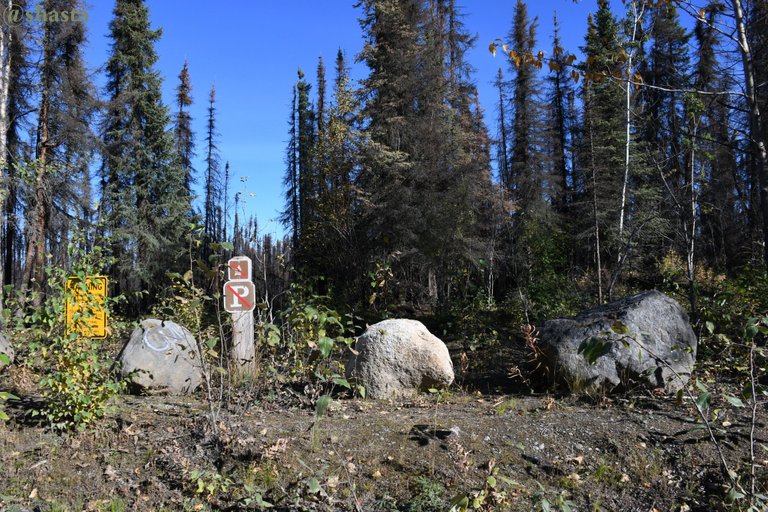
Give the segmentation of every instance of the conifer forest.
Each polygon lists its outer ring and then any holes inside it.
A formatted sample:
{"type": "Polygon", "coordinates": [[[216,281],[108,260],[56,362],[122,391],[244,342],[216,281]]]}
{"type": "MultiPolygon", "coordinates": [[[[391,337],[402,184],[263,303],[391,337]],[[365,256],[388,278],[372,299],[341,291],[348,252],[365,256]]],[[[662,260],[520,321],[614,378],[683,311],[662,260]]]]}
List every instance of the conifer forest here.
{"type": "Polygon", "coordinates": [[[89,62],[84,51],[93,34],[84,0],[0,0],[0,46],[0,467],[0,510],[374,510],[403,511],[529,510],[760,511],[768,504],[768,0],[583,0],[591,13],[584,19],[558,19],[556,0],[547,19],[531,15],[526,0],[508,1],[508,30],[483,40],[467,28],[466,17],[487,7],[472,0],[356,0],[360,45],[295,65],[294,85],[277,98],[253,98],[285,105],[285,122],[271,128],[284,134],[281,224],[278,234],[244,206],[242,180],[222,149],[220,90],[195,80],[195,59],[179,62],[176,73],[166,77],[157,67],[164,28],[153,23],[150,0],[113,0],[106,62],[89,62]],[[374,323],[409,318],[444,350],[450,377],[444,381],[429,370],[408,394],[368,379],[363,372],[374,323]],[[142,385],[125,362],[132,342],[158,335],[169,348],[188,338],[194,371],[179,394],[142,385]],[[233,257],[250,257],[249,285],[229,298],[254,310],[246,325],[226,305],[233,257]],[[499,66],[490,97],[480,97],[472,49],[499,66]],[[570,317],[580,369],[572,370],[559,334],[570,317]],[[578,47],[563,43],[564,30],[580,33],[578,47]],[[94,293],[93,276],[106,276],[104,294],[94,293]],[[596,316],[602,327],[574,335],[596,316]],[[249,346],[245,357],[237,346],[245,329],[249,346]],[[86,326],[104,319],[103,336],[86,326]],[[611,356],[611,377],[597,376],[611,356]]]}

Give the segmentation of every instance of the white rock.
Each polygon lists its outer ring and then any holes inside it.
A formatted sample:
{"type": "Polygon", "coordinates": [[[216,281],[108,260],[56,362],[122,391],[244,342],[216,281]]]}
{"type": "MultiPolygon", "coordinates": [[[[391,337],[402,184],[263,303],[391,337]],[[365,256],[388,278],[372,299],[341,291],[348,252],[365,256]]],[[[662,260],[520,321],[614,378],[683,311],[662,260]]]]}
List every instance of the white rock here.
{"type": "Polygon", "coordinates": [[[352,355],[346,367],[347,377],[355,377],[366,389],[366,396],[374,399],[393,398],[414,394],[416,391],[450,386],[454,379],[453,365],[447,348],[443,342],[428,331],[421,322],[407,319],[390,319],[372,325],[358,338],[355,348],[359,355],[352,355]]]}
{"type": "Polygon", "coordinates": [[[153,394],[161,393],[176,394],[185,394],[193,392],[202,382],[202,372],[199,353],[195,339],[187,329],[173,322],[154,319],[146,319],[141,322],[139,327],[134,330],[128,343],[120,354],[121,376],[130,380],[133,386],[141,392],[153,394]]]}

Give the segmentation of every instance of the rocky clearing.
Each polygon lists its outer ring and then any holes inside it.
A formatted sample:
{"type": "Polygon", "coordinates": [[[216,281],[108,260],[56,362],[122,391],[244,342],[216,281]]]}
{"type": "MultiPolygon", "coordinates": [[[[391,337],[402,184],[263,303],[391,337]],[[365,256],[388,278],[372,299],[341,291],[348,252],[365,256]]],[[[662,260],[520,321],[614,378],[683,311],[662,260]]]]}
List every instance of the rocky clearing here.
{"type": "MultiPolygon", "coordinates": [[[[28,399],[10,405],[11,422],[0,427],[0,509],[10,511],[44,510],[256,510],[273,505],[275,510],[448,510],[453,497],[485,498],[485,510],[554,510],[635,511],[706,511],[726,509],[724,479],[715,447],[694,417],[691,403],[647,395],[609,398],[467,392],[454,391],[402,401],[336,399],[326,416],[316,419],[311,403],[294,390],[277,388],[254,401],[245,390],[221,409],[214,431],[206,401],[197,396],[191,398],[122,396],[107,419],[85,433],[57,435],[31,422],[24,414],[36,405],[28,399]]],[[[748,414],[716,398],[712,407],[721,409],[717,433],[729,463],[748,475],[750,420],[748,414]]],[[[764,445],[768,437],[764,408],[759,412],[756,439],[764,445]]],[[[766,462],[757,468],[758,482],[767,483],[766,462]]],[[[768,458],[768,453],[758,446],[757,459],[768,458]]]]}

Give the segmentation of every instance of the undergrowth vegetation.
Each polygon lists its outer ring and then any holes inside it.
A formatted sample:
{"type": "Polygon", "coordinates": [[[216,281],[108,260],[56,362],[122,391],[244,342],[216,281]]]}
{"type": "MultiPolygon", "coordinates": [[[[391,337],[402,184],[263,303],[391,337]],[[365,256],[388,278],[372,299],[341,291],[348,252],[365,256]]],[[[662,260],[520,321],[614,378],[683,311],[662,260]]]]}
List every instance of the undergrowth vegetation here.
{"type": "MultiPolygon", "coordinates": [[[[229,315],[222,311],[220,290],[224,277],[225,246],[214,252],[209,266],[194,260],[185,274],[172,273],[149,313],[152,317],[175,321],[193,332],[203,356],[204,394],[208,409],[206,432],[217,458],[235,456],[235,438],[226,411],[246,412],[253,404],[296,400],[313,415],[308,435],[310,451],[317,454],[334,444],[330,420],[336,399],[365,396],[365,387],[345,377],[345,366],[357,336],[370,321],[396,315],[402,306],[387,291],[387,268],[372,276],[372,297],[368,304],[348,305],[336,303],[332,294],[321,294],[314,283],[297,280],[276,296],[257,298],[254,333],[257,347],[256,373],[244,379],[233,372],[227,354],[232,327],[229,315]]],[[[709,441],[719,451],[723,469],[722,498],[736,510],[759,510],[768,503],[759,477],[762,448],[754,432],[767,392],[768,279],[760,268],[746,268],[733,277],[701,269],[697,278],[696,309],[690,317],[699,340],[698,367],[694,378],[677,399],[709,434],[709,441]],[[722,455],[734,416],[742,416],[754,427],[748,436],[749,450],[736,459],[722,455]]],[[[17,349],[16,366],[33,375],[34,389],[44,405],[29,412],[55,431],[86,430],[108,415],[114,398],[126,389],[116,378],[112,358],[134,324],[120,317],[121,296],[104,298],[89,291],[88,276],[100,275],[110,259],[99,247],[85,254],[76,242],[70,246],[71,269],[48,266],[46,295],[39,308],[29,308],[36,291],[18,292],[3,311],[3,322],[17,349]],[[77,326],[86,326],[100,308],[109,316],[110,329],[104,341],[66,331],[66,304],[76,296],[83,305],[72,318],[77,326]]],[[[546,393],[544,411],[560,408],[551,372],[538,348],[540,326],[545,319],[572,315],[590,305],[589,287],[559,276],[543,274],[535,286],[517,288],[498,301],[479,290],[472,300],[445,308],[417,308],[414,313],[451,346],[459,386],[466,392],[512,390],[521,395],[546,393]],[[514,348],[515,364],[505,366],[505,352],[514,348]]],[[[560,489],[537,482],[538,488],[514,479],[503,462],[477,460],[470,446],[453,440],[445,445],[457,473],[465,476],[466,482],[448,487],[436,476],[440,471],[433,466],[410,485],[410,500],[378,495],[377,502],[386,510],[514,510],[512,504],[523,498],[536,510],[573,510],[581,476],[560,479],[571,487],[560,489]]],[[[222,467],[186,466],[180,486],[190,503],[267,509],[288,499],[275,494],[279,470],[273,461],[292,441],[282,437],[264,446],[249,470],[222,467]]],[[[671,254],[659,261],[659,288],[685,305],[690,296],[680,259],[671,254]]],[[[340,484],[334,478],[319,479],[320,470],[301,473],[300,493],[290,499],[332,503],[340,484]]],[[[353,468],[334,449],[328,450],[331,460],[339,458],[346,472],[349,497],[361,488],[353,468]]],[[[433,397],[427,398],[435,428],[448,394],[432,389],[433,397]]],[[[499,417],[520,410],[515,399],[503,399],[493,407],[499,417]]],[[[17,391],[0,393],[0,419],[8,419],[2,402],[18,403],[17,391]]],[[[625,474],[605,465],[594,470],[598,482],[609,467],[613,480],[624,482],[625,474]]],[[[606,396],[590,398],[602,408],[606,396]]],[[[626,288],[621,293],[640,291],[626,288]]]]}

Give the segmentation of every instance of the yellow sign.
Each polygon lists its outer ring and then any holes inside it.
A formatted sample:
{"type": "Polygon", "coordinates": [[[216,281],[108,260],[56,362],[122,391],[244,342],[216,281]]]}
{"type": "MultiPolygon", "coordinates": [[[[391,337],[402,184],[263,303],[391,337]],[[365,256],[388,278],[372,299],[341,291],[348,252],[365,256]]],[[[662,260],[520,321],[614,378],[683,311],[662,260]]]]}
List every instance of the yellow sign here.
{"type": "Polygon", "coordinates": [[[85,276],[85,287],[87,291],[83,289],[82,282],[78,277],[70,277],[67,282],[67,290],[71,295],[66,302],[66,327],[67,333],[76,332],[84,337],[95,338],[106,338],[107,332],[107,315],[103,305],[106,297],[108,284],[106,276],[85,276]]]}

